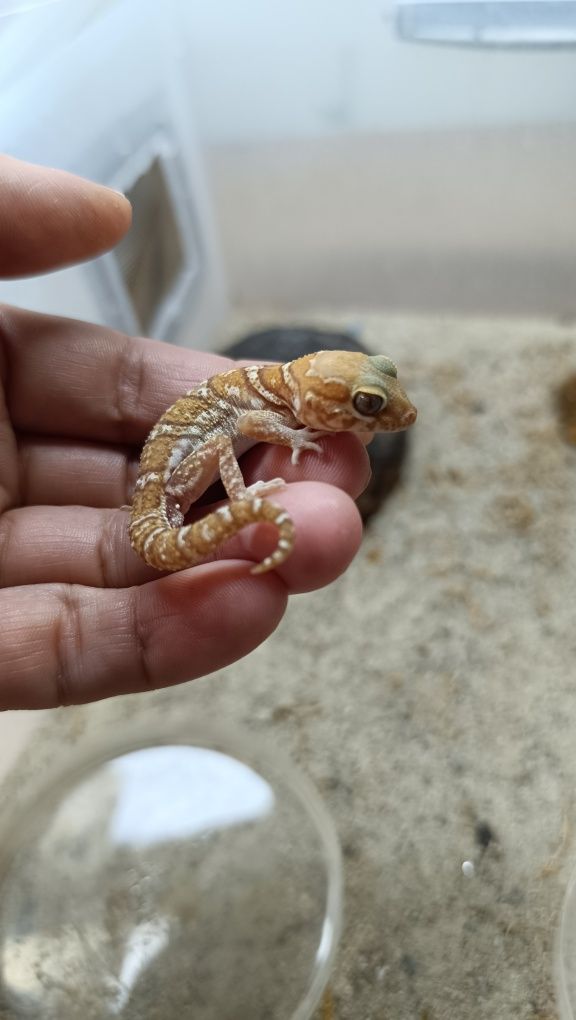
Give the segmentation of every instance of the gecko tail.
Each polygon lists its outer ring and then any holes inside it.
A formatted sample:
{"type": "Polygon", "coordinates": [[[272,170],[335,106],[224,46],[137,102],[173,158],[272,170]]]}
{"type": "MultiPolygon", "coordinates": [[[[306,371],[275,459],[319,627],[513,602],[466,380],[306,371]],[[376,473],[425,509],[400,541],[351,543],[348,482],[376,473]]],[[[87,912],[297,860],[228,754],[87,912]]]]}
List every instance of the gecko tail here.
{"type": "Polygon", "coordinates": [[[274,524],[278,530],[278,542],[273,552],[250,570],[254,574],[262,574],[279,566],[291,553],[294,542],[295,528],[289,514],[282,508],[261,497],[254,495],[249,498],[233,501],[194,523],[177,527],[171,526],[165,511],[159,509],[140,515],[133,513],[129,529],[130,540],[133,548],[151,567],[163,571],[178,571],[205,561],[226,541],[247,526],[256,523],[265,522],[274,524]]]}
{"type": "Polygon", "coordinates": [[[294,543],[295,529],[292,519],[286,511],[264,499],[261,506],[266,507],[266,512],[269,516],[259,518],[259,520],[267,520],[278,528],[278,539],[276,547],[273,552],[251,568],[251,574],[256,575],[263,574],[277,567],[286,560],[292,551],[294,543]]]}

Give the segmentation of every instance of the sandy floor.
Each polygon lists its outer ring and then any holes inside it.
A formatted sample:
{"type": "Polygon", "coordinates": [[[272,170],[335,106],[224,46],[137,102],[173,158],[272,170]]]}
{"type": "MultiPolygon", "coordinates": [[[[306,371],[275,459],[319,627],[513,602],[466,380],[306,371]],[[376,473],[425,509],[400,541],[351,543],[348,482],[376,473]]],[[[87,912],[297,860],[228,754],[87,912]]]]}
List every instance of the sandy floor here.
{"type": "Polygon", "coordinates": [[[247,660],[215,676],[177,690],[54,714],[37,744],[39,758],[55,740],[74,739],[97,718],[121,728],[123,719],[153,713],[204,711],[272,737],[314,781],[335,820],[344,852],[346,875],[346,924],[333,984],[332,1020],[550,1020],[557,1016],[553,987],[553,944],[563,892],[576,859],[576,449],[561,440],[554,410],[554,390],[576,367],[576,330],[552,324],[369,317],[350,314],[345,320],[363,321],[372,346],[392,354],[420,412],[404,483],[369,528],[362,551],[346,576],[326,591],[295,599],[276,634],[247,660]],[[463,874],[464,861],[472,862],[474,875],[463,874]]]}

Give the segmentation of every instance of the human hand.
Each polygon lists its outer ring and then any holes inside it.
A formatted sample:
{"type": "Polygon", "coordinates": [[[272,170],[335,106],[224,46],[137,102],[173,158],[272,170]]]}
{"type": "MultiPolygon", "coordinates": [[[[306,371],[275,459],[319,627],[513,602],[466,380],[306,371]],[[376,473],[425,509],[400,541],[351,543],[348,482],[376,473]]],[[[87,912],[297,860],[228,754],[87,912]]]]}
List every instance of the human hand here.
{"type": "MultiPolygon", "coordinates": [[[[167,406],[201,379],[230,367],[228,359],[123,335],[98,326],[1,306],[0,315],[0,709],[54,707],[170,685],[209,673],[246,655],[273,631],[283,615],[289,593],[308,591],[329,583],[345,569],[360,545],[361,523],[353,501],[368,481],[367,452],[353,435],[340,435],[323,441],[324,457],[305,457],[296,469],[290,463],[290,452],[277,447],[257,446],[241,461],[247,483],[281,474],[290,484],[275,497],[289,510],[298,532],[294,552],[278,570],[256,578],[248,569],[275,546],[275,531],[259,524],[239,534],[214,561],[165,577],[146,567],[129,547],[127,510],[136,476],[139,450],[153,424],[167,406]]],[[[0,276],[9,277],[51,270],[94,256],[113,246],[128,229],[131,213],[127,201],[114,192],[69,175],[0,157],[0,276]]]]}

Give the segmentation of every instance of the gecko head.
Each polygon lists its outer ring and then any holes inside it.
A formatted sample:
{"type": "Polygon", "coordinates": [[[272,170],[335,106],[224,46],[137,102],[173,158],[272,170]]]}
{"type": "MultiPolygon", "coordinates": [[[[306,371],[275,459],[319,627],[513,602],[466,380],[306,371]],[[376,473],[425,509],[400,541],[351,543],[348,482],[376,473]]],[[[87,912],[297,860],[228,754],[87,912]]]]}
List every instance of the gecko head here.
{"type": "Polygon", "coordinates": [[[398,382],[396,365],[385,355],[369,356],[358,352],[322,351],[292,363],[293,372],[299,383],[301,402],[298,416],[304,425],[326,431],[391,432],[404,430],[415,422],[417,411],[398,382]]]}

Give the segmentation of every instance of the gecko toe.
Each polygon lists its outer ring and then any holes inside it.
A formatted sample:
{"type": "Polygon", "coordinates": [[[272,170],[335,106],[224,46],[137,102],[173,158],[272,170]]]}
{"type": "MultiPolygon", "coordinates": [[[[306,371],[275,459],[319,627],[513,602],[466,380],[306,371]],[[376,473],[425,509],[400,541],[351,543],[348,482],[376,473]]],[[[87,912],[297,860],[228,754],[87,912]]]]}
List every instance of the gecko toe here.
{"type": "Polygon", "coordinates": [[[301,453],[307,451],[315,452],[316,454],[321,455],[323,451],[321,446],[317,443],[309,441],[304,441],[292,450],[291,464],[298,465],[301,453]]]}
{"type": "Polygon", "coordinates": [[[256,481],[246,488],[246,496],[248,497],[265,495],[283,488],[287,485],[283,478],[275,478],[273,479],[256,481]]]}

